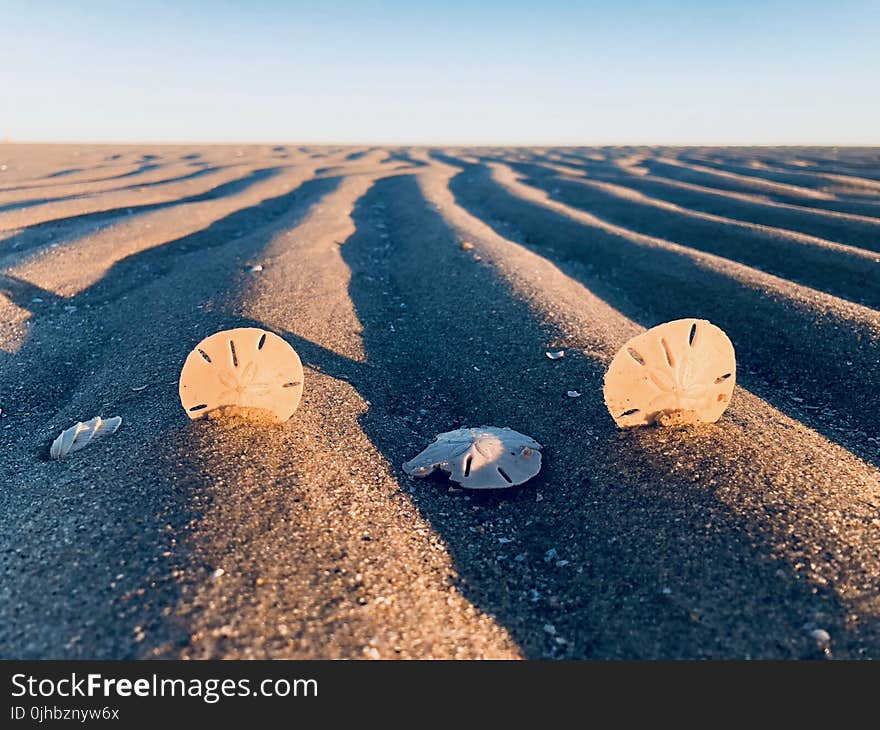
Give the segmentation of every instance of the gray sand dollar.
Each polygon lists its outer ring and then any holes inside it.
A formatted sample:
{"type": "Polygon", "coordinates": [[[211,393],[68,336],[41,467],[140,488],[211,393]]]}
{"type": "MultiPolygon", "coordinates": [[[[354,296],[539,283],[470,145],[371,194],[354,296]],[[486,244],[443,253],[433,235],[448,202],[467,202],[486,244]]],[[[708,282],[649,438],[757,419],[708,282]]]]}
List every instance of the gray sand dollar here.
{"type": "Polygon", "coordinates": [[[522,484],[537,474],[541,467],[541,445],[533,439],[509,428],[482,426],[478,428],[464,428],[439,434],[430,445],[414,458],[402,465],[407,474],[421,478],[427,476],[437,469],[447,472],[452,480],[469,489],[500,489],[522,484]]]}

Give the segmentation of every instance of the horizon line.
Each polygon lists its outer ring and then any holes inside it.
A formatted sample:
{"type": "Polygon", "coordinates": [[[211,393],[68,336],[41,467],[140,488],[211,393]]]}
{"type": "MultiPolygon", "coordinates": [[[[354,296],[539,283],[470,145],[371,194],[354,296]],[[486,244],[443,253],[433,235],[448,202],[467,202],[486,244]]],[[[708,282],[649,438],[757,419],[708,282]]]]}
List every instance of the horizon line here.
{"type": "Polygon", "coordinates": [[[501,147],[526,148],[583,147],[799,147],[880,148],[880,142],[759,142],[721,142],[717,141],[671,142],[633,142],[629,141],[603,142],[545,142],[456,142],[440,141],[436,142],[376,141],[325,141],[303,140],[296,141],[262,140],[203,141],[195,140],[117,140],[69,139],[59,140],[0,138],[0,144],[15,145],[109,145],[137,146],[141,145],[162,146],[241,146],[290,145],[328,147],[334,146],[351,147],[501,147]]]}

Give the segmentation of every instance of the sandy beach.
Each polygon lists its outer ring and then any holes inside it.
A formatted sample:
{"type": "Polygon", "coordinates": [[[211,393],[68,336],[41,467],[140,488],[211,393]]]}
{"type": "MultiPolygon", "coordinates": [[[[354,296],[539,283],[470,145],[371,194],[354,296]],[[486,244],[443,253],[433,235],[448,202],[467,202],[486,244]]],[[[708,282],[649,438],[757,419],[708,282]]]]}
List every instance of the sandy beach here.
{"type": "Polygon", "coordinates": [[[386,148],[378,147],[33,145],[0,146],[0,658],[880,658],[880,151],[876,148],[386,148]],[[737,387],[730,407],[717,424],[686,428],[618,430],[602,402],[602,375],[620,345],[649,326],[684,317],[706,318],[727,332],[737,351],[737,387]],[[189,421],[178,399],[177,380],[186,356],[201,339],[220,329],[247,326],[269,328],[295,347],[306,369],[303,403],[290,421],[274,429],[239,421],[189,421]],[[400,468],[442,431],[482,424],[511,427],[543,443],[544,469],[526,485],[490,494],[461,491],[441,476],[414,480],[400,468]],[[49,446],[61,430],[97,415],[123,417],[119,432],[61,462],[49,460],[49,446]]]}

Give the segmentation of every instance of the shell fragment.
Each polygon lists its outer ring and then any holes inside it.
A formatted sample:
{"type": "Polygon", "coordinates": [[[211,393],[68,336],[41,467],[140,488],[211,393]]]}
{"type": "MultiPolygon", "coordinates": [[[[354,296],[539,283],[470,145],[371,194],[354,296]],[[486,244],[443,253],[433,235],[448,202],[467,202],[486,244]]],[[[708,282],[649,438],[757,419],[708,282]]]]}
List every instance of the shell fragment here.
{"type": "Polygon", "coordinates": [[[86,422],[80,422],[62,432],[53,442],[50,449],[50,458],[55,459],[63,459],[68,455],[84,448],[91,443],[116,432],[122,422],[122,418],[117,416],[106,419],[97,416],[86,422]]]}
{"type": "Polygon", "coordinates": [[[403,465],[404,471],[411,476],[422,478],[439,469],[448,473],[450,479],[469,489],[500,489],[522,484],[537,474],[541,467],[541,445],[529,437],[508,428],[482,426],[478,428],[464,428],[439,434],[430,445],[414,458],[403,465]]]}
{"type": "Polygon", "coordinates": [[[234,412],[246,417],[266,418],[279,423],[287,421],[299,406],[303,389],[303,370],[299,356],[287,342],[273,333],[257,328],[239,328],[215,333],[200,342],[187,358],[181,373],[179,385],[180,400],[189,417],[194,420],[219,410],[234,412]]]}
{"type": "Polygon", "coordinates": [[[623,428],[654,424],[669,426],[716,422],[729,405],[735,385],[736,368],[734,348],[726,334],[719,328],[705,320],[683,319],[659,325],[629,340],[615,356],[605,375],[604,392],[606,406],[617,425],[623,428]]]}

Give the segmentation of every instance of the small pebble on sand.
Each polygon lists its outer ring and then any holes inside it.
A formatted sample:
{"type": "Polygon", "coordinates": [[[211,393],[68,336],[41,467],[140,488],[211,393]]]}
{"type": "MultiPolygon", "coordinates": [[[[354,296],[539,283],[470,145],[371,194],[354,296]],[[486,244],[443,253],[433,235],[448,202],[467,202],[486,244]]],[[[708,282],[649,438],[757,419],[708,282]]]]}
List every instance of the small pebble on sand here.
{"type": "Polygon", "coordinates": [[[831,639],[830,635],[825,629],[814,629],[809,632],[810,637],[821,647],[824,648],[830,643],[831,639]]]}

